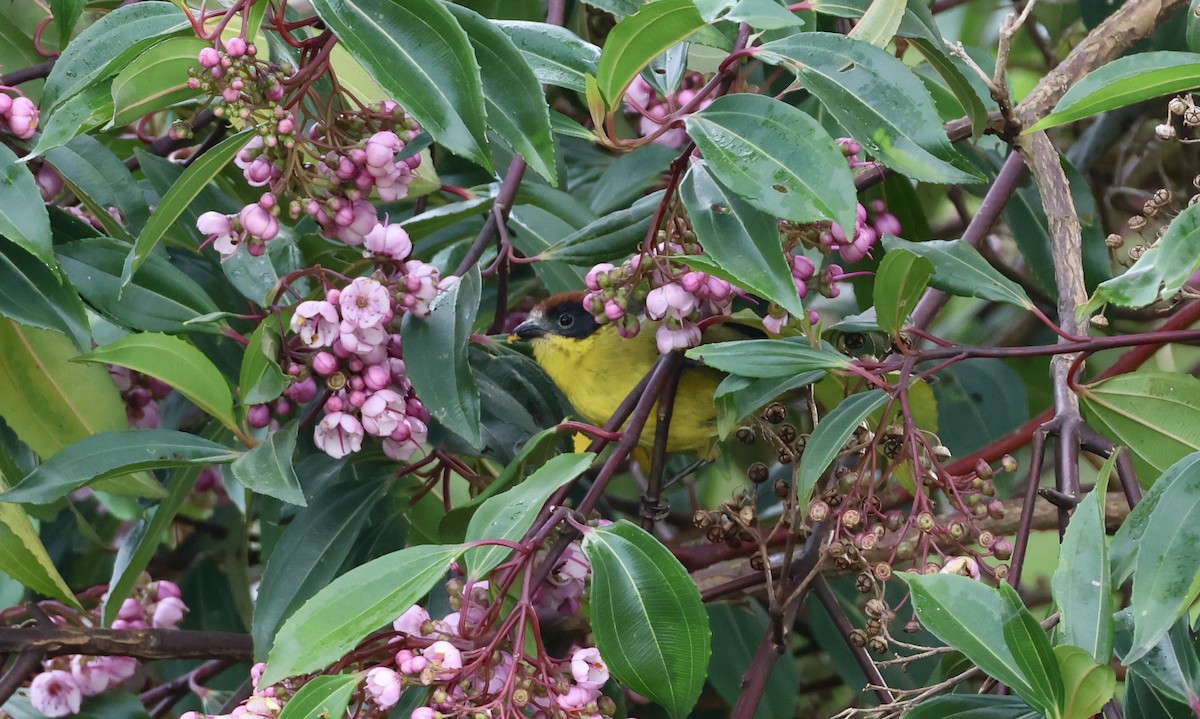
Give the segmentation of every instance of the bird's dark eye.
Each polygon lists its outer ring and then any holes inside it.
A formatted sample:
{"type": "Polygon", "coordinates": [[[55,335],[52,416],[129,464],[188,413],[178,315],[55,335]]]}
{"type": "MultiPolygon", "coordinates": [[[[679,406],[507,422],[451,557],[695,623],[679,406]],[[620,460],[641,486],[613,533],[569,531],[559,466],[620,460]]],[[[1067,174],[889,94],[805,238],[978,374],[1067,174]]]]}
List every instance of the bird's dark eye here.
{"type": "Polygon", "coordinates": [[[557,321],[560,328],[565,329],[570,329],[574,324],[575,320],[574,316],[568,313],[563,313],[558,316],[557,321]]]}

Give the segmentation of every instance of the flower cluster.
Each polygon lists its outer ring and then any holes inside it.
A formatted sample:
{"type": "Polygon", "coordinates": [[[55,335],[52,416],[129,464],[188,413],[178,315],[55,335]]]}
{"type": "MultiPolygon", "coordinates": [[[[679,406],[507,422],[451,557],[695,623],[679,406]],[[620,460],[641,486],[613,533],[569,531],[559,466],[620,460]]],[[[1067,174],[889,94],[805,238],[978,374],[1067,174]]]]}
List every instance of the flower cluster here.
{"type": "MultiPolygon", "coordinates": [[[[289,326],[294,336],[290,346],[294,359],[287,371],[298,379],[289,389],[289,398],[301,404],[316,397],[318,380],[323,382],[327,395],[323,403],[324,415],[315,428],[314,439],[318,447],[333,457],[342,457],[360,450],[366,434],[378,438],[386,455],[401,462],[411,457],[426,439],[429,413],[416,397],[402,357],[400,336],[396,327],[398,316],[406,312],[421,316],[428,315],[430,302],[454,277],[439,282],[437,268],[412,259],[391,277],[357,278],[343,288],[327,290],[323,299],[302,302],[296,306],[289,326]]],[[[255,407],[251,422],[263,426],[270,417],[255,407]]]]}
{"type": "Polygon", "coordinates": [[[665,355],[675,349],[698,346],[701,338],[700,321],[708,317],[729,314],[736,289],[725,280],[694,270],[674,257],[701,252],[690,232],[684,231],[680,242],[667,241],[664,233],[660,233],[660,241],[649,254],[638,254],[618,267],[608,263],[597,264],[586,274],[587,291],[582,304],[601,323],[614,323],[622,337],[633,337],[640,331],[638,309],[643,309],[647,318],[658,323],[656,341],[659,352],[665,355]]]}
{"type": "Polygon", "coordinates": [[[225,259],[233,256],[244,243],[252,255],[261,255],[265,244],[279,234],[278,216],[285,210],[293,220],[305,215],[314,218],[323,235],[354,247],[366,244],[368,253],[398,261],[409,251],[395,242],[396,232],[380,221],[372,197],[387,203],[405,198],[422,156],[404,152],[419,130],[417,124],[392,100],[353,113],[345,112],[326,122],[302,122],[284,100],[289,84],[286,70],[257,59],[255,48],[238,37],[199,52],[200,68],[192,70],[188,85],[211,94],[220,114],[236,113],[242,120],[256,125],[257,133],[234,158],[249,186],[267,188],[261,198],[232,215],[206,211],[196,225],[225,259]],[[368,237],[379,236],[373,244],[368,237]]]}
{"type": "MultiPolygon", "coordinates": [[[[640,75],[634,78],[625,95],[625,106],[627,111],[638,115],[638,132],[643,137],[654,137],[653,143],[675,148],[681,147],[687,139],[686,133],[681,123],[664,131],[664,124],[670,114],[686,106],[694,100],[703,80],[701,74],[692,72],[686,75],[681,82],[680,89],[664,98],[640,75]]],[[[706,98],[696,104],[692,111],[699,111],[712,102],[706,98]]]]}
{"type": "Polygon", "coordinates": [[[159,424],[159,401],[173,390],[169,385],[153,377],[122,367],[111,365],[107,368],[124,401],[130,426],[136,428],[157,428],[159,424]]]}
{"type": "Polygon", "coordinates": [[[4,129],[19,139],[26,140],[32,138],[36,131],[39,120],[39,112],[35,104],[28,98],[21,94],[19,90],[8,86],[0,85],[0,129],[4,129]]]}
{"type": "MultiPolygon", "coordinates": [[[[138,661],[132,657],[66,655],[47,660],[43,664],[43,670],[32,679],[29,689],[29,697],[32,707],[44,716],[54,718],[79,713],[84,698],[95,696],[130,679],[138,670],[138,661]]],[[[112,625],[113,629],[175,628],[188,610],[181,598],[179,587],[166,579],[153,582],[143,579],[124,601],[112,625]]],[[[74,618],[87,626],[99,626],[99,609],[74,618]]],[[[55,623],[68,621],[64,616],[54,616],[55,623]]]]}

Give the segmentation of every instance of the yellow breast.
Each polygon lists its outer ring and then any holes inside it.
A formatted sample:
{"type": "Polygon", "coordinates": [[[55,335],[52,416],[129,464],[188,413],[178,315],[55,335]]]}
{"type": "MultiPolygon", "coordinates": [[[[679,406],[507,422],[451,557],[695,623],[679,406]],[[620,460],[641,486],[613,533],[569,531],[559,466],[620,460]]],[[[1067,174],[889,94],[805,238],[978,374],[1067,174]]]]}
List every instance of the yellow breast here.
{"type": "MultiPolygon", "coordinates": [[[[634,339],[621,338],[612,325],[606,325],[585,338],[570,338],[557,335],[547,335],[531,341],[534,358],[564,394],[582,418],[591,424],[600,425],[609,419],[622,401],[653,365],[659,356],[655,345],[653,325],[647,324],[634,339]]],[[[716,431],[716,412],[712,394],[722,378],[721,374],[705,368],[689,366],[684,369],[676,395],[668,440],[668,450],[674,452],[693,452],[707,449],[713,442],[716,431]]],[[[653,412],[640,438],[640,443],[648,448],[653,445],[657,417],[653,412]]]]}

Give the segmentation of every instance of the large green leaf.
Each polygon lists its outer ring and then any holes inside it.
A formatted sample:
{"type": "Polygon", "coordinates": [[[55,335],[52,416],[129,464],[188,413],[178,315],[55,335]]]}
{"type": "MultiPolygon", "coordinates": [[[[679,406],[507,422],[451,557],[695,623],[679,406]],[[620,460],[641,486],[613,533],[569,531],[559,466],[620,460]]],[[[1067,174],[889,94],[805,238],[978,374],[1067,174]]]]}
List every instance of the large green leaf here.
{"type": "Polygon", "coordinates": [[[1060,611],[1059,643],[1081,647],[1096,663],[1106,664],[1111,657],[1113,646],[1113,611],[1111,569],[1108,555],[1105,528],[1105,502],[1109,477],[1115,465],[1120,450],[1115,450],[1098,474],[1095,486],[1077,507],[1060,544],[1059,562],[1051,580],[1054,600],[1060,611]]]}
{"type": "Polygon", "coordinates": [[[388,487],[385,482],[371,481],[349,486],[343,482],[334,483],[317,493],[307,510],[300,512],[287,528],[271,553],[264,570],[255,603],[251,630],[257,660],[265,660],[280,624],[335,577],[364,527],[363,518],[380,499],[388,487]]]}
{"type": "Polygon", "coordinates": [[[118,7],[82,32],[70,43],[57,60],[44,86],[41,104],[43,111],[52,110],[66,99],[95,82],[116,74],[146,49],[163,38],[190,28],[187,18],[177,6],[168,2],[146,1],[118,7]]]}
{"type": "Polygon", "coordinates": [[[1011,688],[1024,699],[1033,694],[1033,689],[1005,639],[1004,624],[1012,613],[1007,603],[998,591],[975,580],[952,574],[921,575],[900,573],[898,577],[907,583],[911,591],[913,606],[922,625],[939,639],[960,652],[986,673],[1011,688]]]}
{"type": "Polygon", "coordinates": [[[800,502],[806,502],[817,481],[829,467],[858,427],[869,415],[887,402],[889,395],[881,389],[874,389],[845,398],[818,423],[806,442],[794,486],[794,491],[800,502]]]}
{"type": "Polygon", "coordinates": [[[899,332],[926,288],[935,271],[935,267],[930,260],[905,250],[888,251],[877,270],[873,290],[873,297],[880,329],[890,334],[899,332]]]}
{"type": "Polygon", "coordinates": [[[148,49],[121,70],[113,80],[111,88],[112,114],[112,125],[119,127],[129,124],[148,114],[200,96],[200,92],[188,87],[188,70],[197,66],[197,57],[201,49],[211,46],[211,42],[206,42],[194,37],[168,38],[148,49]]]}
{"type": "Polygon", "coordinates": [[[895,35],[905,14],[906,6],[906,0],[873,0],[861,19],[847,36],[864,41],[876,47],[885,48],[895,35]]]}
{"type": "Polygon", "coordinates": [[[487,147],[483,86],[478,65],[467,35],[444,4],[435,0],[316,0],[312,2],[318,14],[354,58],[363,66],[378,85],[405,109],[440,144],[491,171],[492,163],[487,147]]]}
{"type": "Polygon", "coordinates": [[[283,625],[277,634],[261,679],[263,685],[273,684],[287,677],[316,670],[343,656],[369,634],[391,622],[429,592],[463,551],[461,546],[421,545],[393,552],[366,563],[337,578],[297,610],[283,625]]]}
{"type": "Polygon", "coordinates": [[[47,211],[36,182],[27,165],[19,162],[17,156],[6,146],[0,143],[0,235],[24,249],[52,270],[58,270],[53,254],[51,230],[47,211]]]}
{"type": "Polygon", "coordinates": [[[0,493],[0,501],[42,504],[51,502],[90,482],[146,469],[229,462],[239,454],[230,448],[195,435],[173,430],[156,429],[105,432],[93,435],[72,444],[50,457],[8,491],[0,493]]]}
{"type": "Polygon", "coordinates": [[[821,102],[826,110],[869,152],[889,167],[919,180],[942,183],[973,183],[982,179],[968,165],[950,144],[924,85],[894,56],[865,42],[835,34],[814,32],[795,34],[763,45],[757,49],[756,57],[766,62],[788,67],[821,102]]]}
{"type": "Polygon", "coordinates": [[[1130,719],[1195,719],[1196,714],[1187,704],[1177,701],[1162,693],[1137,674],[1132,674],[1125,677],[1125,690],[1124,716],[1130,719]]]}
{"type": "Polygon", "coordinates": [[[142,227],[148,215],[148,207],[141,189],[134,180],[129,170],[113,152],[91,135],[79,135],[69,142],[46,153],[45,159],[59,174],[68,188],[77,196],[110,236],[127,241],[142,227]],[[119,210],[123,223],[109,214],[110,207],[119,210]]]}
{"type": "Polygon", "coordinates": [[[800,222],[833,221],[848,231],[855,226],[857,194],[851,172],[840,149],[819,122],[800,110],[768,96],[740,93],[722,97],[686,119],[687,132],[696,143],[716,178],[753,205],[777,218],[800,222]]]}
{"type": "Polygon", "coordinates": [[[589,266],[629,254],[646,235],[650,220],[659,204],[663,201],[663,192],[660,190],[640,198],[627,208],[612,212],[592,222],[556,243],[537,257],[543,260],[556,260],[572,264],[589,266]]]}
{"type": "Polygon", "coordinates": [[[88,304],[119,325],[137,330],[156,331],[195,331],[218,332],[219,328],[212,324],[185,324],[189,321],[218,311],[216,304],[196,282],[163,256],[151,255],[130,285],[122,289],[121,278],[122,269],[130,250],[130,244],[106,237],[85,239],[58,246],[55,251],[64,272],[88,304]]]}
{"type": "Polygon", "coordinates": [[[45,124],[40,127],[40,134],[29,156],[34,157],[43,155],[51,149],[64,145],[78,135],[103,125],[111,119],[113,108],[110,87],[106,81],[90,86],[67,99],[47,117],[45,124]]]}
{"type": "Polygon", "coordinates": [[[208,184],[256,134],[251,130],[245,130],[226,139],[203,154],[185,170],[181,176],[161,198],[156,208],[150,216],[125,262],[121,276],[122,290],[129,285],[134,275],[150,256],[151,252],[169,228],[174,225],[187,207],[208,184]]]}
{"type": "Polygon", "coordinates": [[[91,335],[85,309],[78,294],[65,278],[60,279],[45,265],[22,248],[0,236],[0,313],[27,326],[63,332],[69,336],[81,351],[91,346],[91,335]]]}
{"type": "Polygon", "coordinates": [[[270,432],[263,442],[234,461],[231,467],[234,477],[245,487],[258,493],[271,496],[294,505],[307,506],[293,463],[299,425],[299,420],[292,420],[277,430],[270,432]]]}
{"type": "Polygon", "coordinates": [[[217,367],[195,346],[178,337],[156,333],[139,333],[130,335],[98,348],[79,359],[87,361],[127,367],[165,382],[229,429],[237,431],[237,424],[234,418],[228,383],[217,367]]]}
{"type": "MultiPolygon", "coordinates": [[[[58,599],[73,607],[79,607],[77,601],[47,551],[24,508],[14,504],[0,503],[0,570],[16,581],[40,594],[58,599]]],[[[9,479],[0,472],[0,491],[8,490],[10,484],[9,479]]]]}
{"type": "MultiPolygon", "coordinates": [[[[472,517],[467,529],[466,541],[473,542],[488,539],[497,539],[518,542],[532,525],[542,507],[554,492],[586,471],[596,457],[592,452],[560,455],[549,460],[516,487],[490,498],[481,505],[472,517]]],[[[513,551],[507,546],[486,545],[469,549],[464,557],[469,577],[477,580],[483,578],[513,551]]]]}
{"type": "Polygon", "coordinates": [[[562,87],[580,92],[584,91],[586,75],[595,75],[600,49],[567,29],[546,23],[522,21],[493,21],[513,40],[540,83],[562,87]]]}
{"type": "Polygon", "coordinates": [[[1142,307],[1153,303],[1160,299],[1170,299],[1181,289],[1195,270],[1200,268],[1200,205],[1191,205],[1179,213],[1167,228],[1166,233],[1124,273],[1100,284],[1082,312],[1087,312],[1106,303],[1129,307],[1142,307]]]}
{"type": "Polygon", "coordinates": [[[323,719],[344,715],[353,693],[362,680],[362,673],[350,674],[322,675],[306,681],[294,695],[290,697],[279,715],[279,719],[323,719]]]}
{"type": "MultiPolygon", "coordinates": [[[[1137,557],[1153,518],[1159,510],[1159,506],[1165,498],[1168,504],[1178,502],[1184,492],[1176,489],[1177,484],[1182,486],[1195,482],[1200,475],[1200,452],[1195,452],[1183,458],[1164,471],[1150,487],[1143,498],[1131,511],[1114,536],[1109,551],[1112,564],[1112,577],[1114,584],[1122,584],[1133,572],[1137,557]]],[[[1169,507],[1163,510],[1165,516],[1171,512],[1169,507]]]]}
{"type": "Polygon", "coordinates": [[[598,648],[613,675],[623,685],[661,704],[674,719],[686,717],[697,701],[704,684],[711,650],[709,621],[695,583],[670,551],[651,535],[626,520],[585,532],[582,547],[592,566],[592,576],[589,596],[592,626],[598,648]]]}
{"type": "Polygon", "coordinates": [[[1200,705],[1200,659],[1197,655],[1189,625],[1189,617],[1185,615],[1175,622],[1165,636],[1140,658],[1135,661],[1126,661],[1131,644],[1135,621],[1131,608],[1117,613],[1115,617],[1118,628],[1116,636],[1116,656],[1129,668],[1129,673],[1139,677],[1166,697],[1185,704],[1200,705]]]}
{"type": "Polygon", "coordinates": [[[1071,645],[1057,645],[1053,650],[1062,682],[1064,695],[1061,714],[1064,719],[1089,719],[1100,712],[1105,704],[1114,696],[1116,687],[1116,677],[1115,672],[1108,662],[1101,664],[1095,663],[1084,649],[1071,645]]]}
{"type": "Polygon", "coordinates": [[[687,351],[687,357],[699,360],[714,368],[749,378],[787,377],[814,370],[826,370],[846,367],[851,360],[828,345],[817,348],[810,347],[805,339],[779,339],[775,340],[745,340],[702,345],[687,351]]]}
{"type": "Polygon", "coordinates": [[[1029,707],[1020,697],[987,695],[960,694],[938,696],[919,703],[906,713],[907,719],[1043,719],[1043,715],[1029,707]]]}
{"type": "Polygon", "coordinates": [[[717,410],[717,425],[719,438],[724,439],[737,423],[771,401],[793,390],[813,384],[825,376],[826,372],[818,370],[777,378],[766,378],[752,379],[732,374],[721,381],[714,393],[714,400],[717,410]]]}
{"type": "Polygon", "coordinates": [[[596,79],[599,90],[609,110],[614,109],[625,90],[637,74],[653,59],[705,25],[692,0],[655,0],[644,5],[631,15],[620,20],[608,34],[597,65],[596,79]]]}
{"type": "Polygon", "coordinates": [[[481,446],[479,391],[468,364],[468,342],[480,301],[482,283],[479,269],[476,265],[458,282],[438,296],[431,305],[431,315],[421,318],[408,314],[404,316],[402,332],[405,338],[405,361],[409,376],[423,403],[434,418],[474,447],[481,446]]]}
{"type": "Polygon", "coordinates": [[[1135,622],[1131,645],[1121,661],[1127,666],[1152,651],[1200,593],[1200,552],[1195,551],[1200,544],[1200,472],[1193,463],[1187,469],[1174,474],[1156,502],[1141,534],[1133,569],[1133,585],[1130,607],[1135,622]]]}
{"type": "Polygon", "coordinates": [[[1033,304],[1021,286],[1006,278],[988,264],[979,252],[961,240],[941,241],[911,242],[885,234],[882,243],[888,252],[901,248],[932,261],[935,271],[929,284],[950,294],[1012,304],[1027,309],[1033,308],[1033,304]]]}
{"type": "Polygon", "coordinates": [[[241,402],[244,407],[269,402],[279,397],[288,386],[290,377],[283,373],[277,361],[280,339],[278,335],[278,326],[270,322],[262,322],[250,336],[240,367],[238,387],[241,394],[241,402]]]}
{"type": "Polygon", "coordinates": [[[1028,682],[1030,693],[1021,695],[1030,705],[1039,710],[1049,719],[1063,719],[1064,688],[1059,666],[1048,637],[1037,621],[1025,606],[1014,588],[1002,581],[999,586],[1000,593],[1008,609],[1003,625],[1003,635],[1010,651],[1023,676],[1028,682]]]}
{"type": "Polygon", "coordinates": [[[720,20],[736,23],[747,23],[754,28],[764,30],[780,29],[803,25],[803,20],[790,12],[775,0],[694,0],[705,22],[712,23],[720,20]]]}
{"type": "Polygon", "coordinates": [[[552,184],[557,184],[554,147],[547,104],[538,79],[513,41],[491,21],[472,11],[454,4],[445,4],[468,35],[479,65],[487,114],[487,124],[512,150],[523,157],[530,168],[552,184]]]}
{"type": "Polygon", "coordinates": [[[1193,421],[1200,406],[1200,379],[1181,373],[1139,371],[1106,379],[1081,388],[1078,392],[1081,406],[1088,420],[1100,431],[1118,444],[1128,447],[1132,453],[1140,481],[1147,486],[1173,463],[1190,453],[1200,449],[1200,425],[1193,421]]]}
{"type": "Polygon", "coordinates": [[[1183,92],[1200,86],[1200,58],[1195,53],[1168,51],[1149,51],[1122,57],[1090,72],[1064,94],[1051,113],[1026,130],[1024,134],[1047,129],[1106,111],[1171,94],[1183,92]]]}

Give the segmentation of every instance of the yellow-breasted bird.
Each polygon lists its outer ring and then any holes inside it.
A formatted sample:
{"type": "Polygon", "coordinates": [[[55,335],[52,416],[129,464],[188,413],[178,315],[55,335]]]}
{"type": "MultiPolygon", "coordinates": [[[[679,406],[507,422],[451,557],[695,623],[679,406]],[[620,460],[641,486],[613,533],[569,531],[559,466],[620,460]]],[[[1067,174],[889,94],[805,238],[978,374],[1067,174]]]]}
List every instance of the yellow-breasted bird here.
{"type": "MultiPolygon", "coordinates": [[[[645,322],[637,337],[623,339],[612,324],[600,325],[582,305],[583,292],[569,292],[552,296],[536,306],[527,319],[514,329],[515,335],[530,341],[534,358],[583,419],[598,426],[607,421],[622,401],[659,358],[654,329],[657,323],[645,322]]],[[[683,370],[675,398],[667,445],[670,452],[699,452],[710,448],[716,436],[716,410],[713,400],[714,391],[724,376],[718,371],[688,362],[683,370]]],[[[647,447],[653,446],[657,413],[652,413],[641,435],[640,443],[647,447]]]]}

